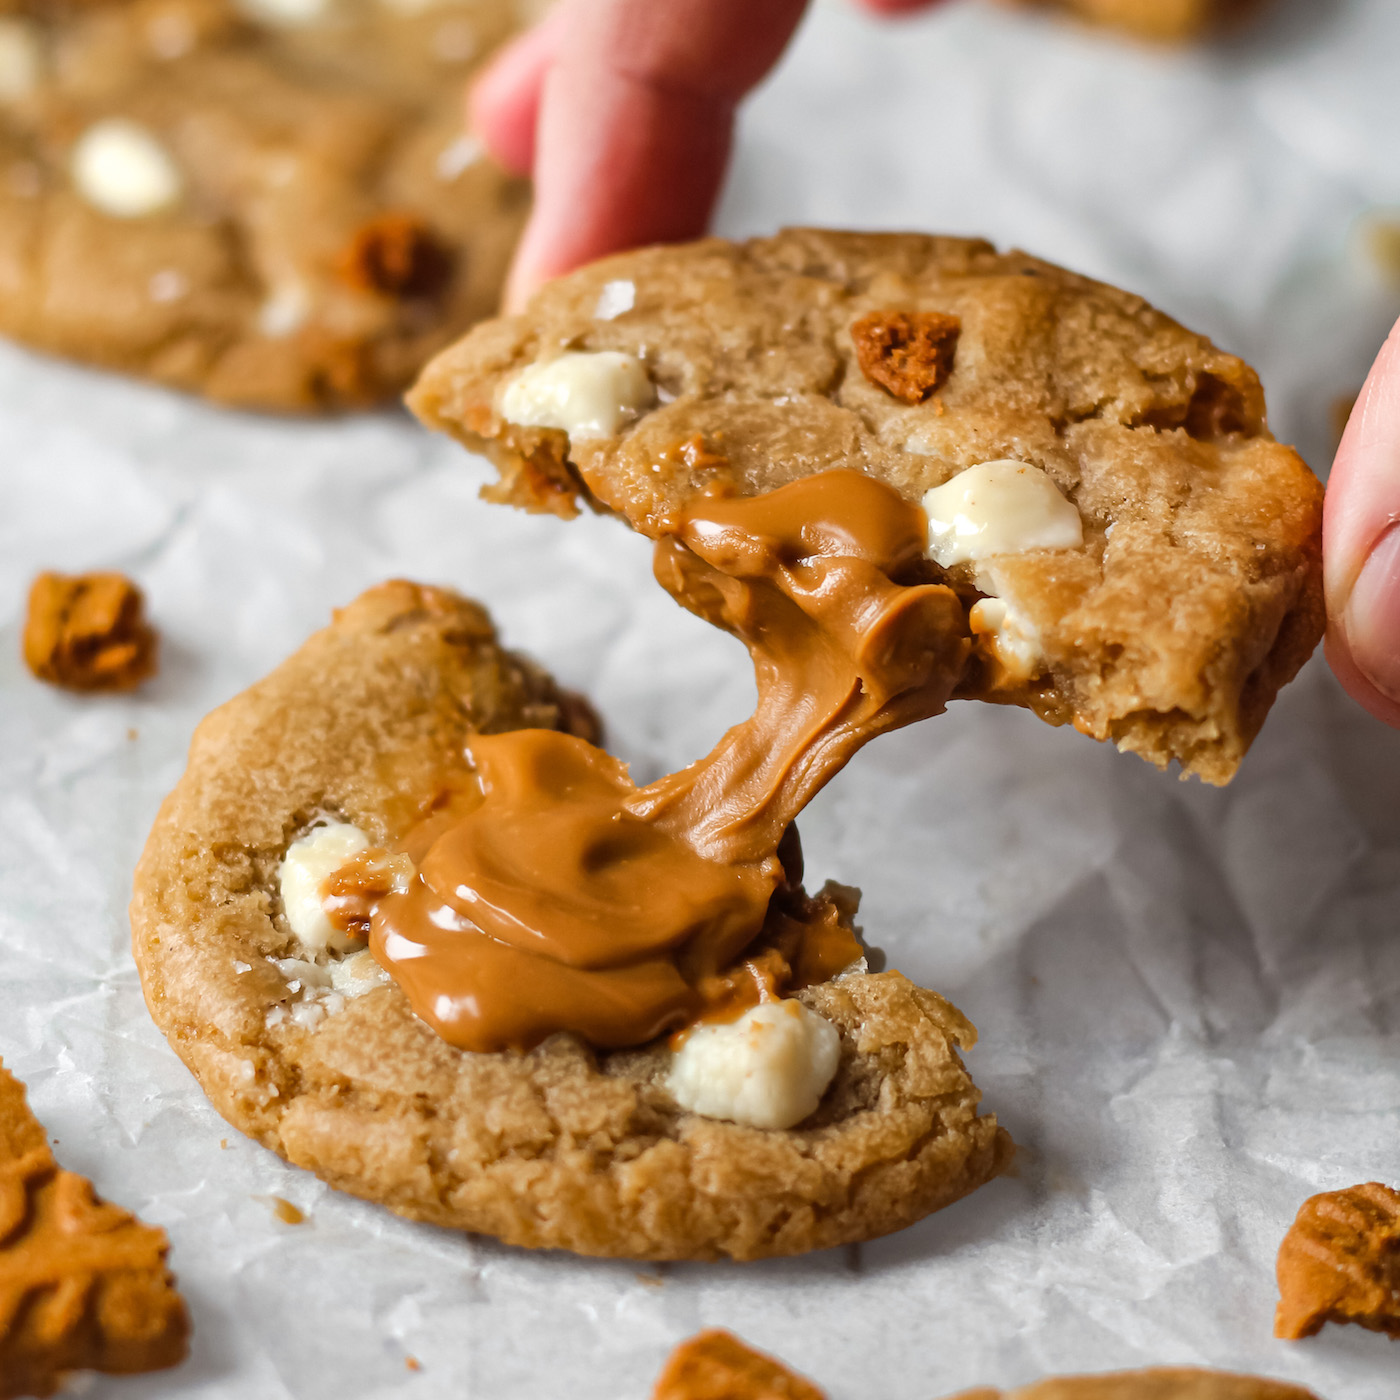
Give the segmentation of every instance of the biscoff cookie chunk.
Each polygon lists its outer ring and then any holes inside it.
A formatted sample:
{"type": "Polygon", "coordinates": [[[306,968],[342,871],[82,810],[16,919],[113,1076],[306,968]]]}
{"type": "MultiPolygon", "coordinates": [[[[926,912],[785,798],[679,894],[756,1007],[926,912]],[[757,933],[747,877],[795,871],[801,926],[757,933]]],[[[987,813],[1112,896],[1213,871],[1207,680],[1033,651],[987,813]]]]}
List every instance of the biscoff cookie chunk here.
{"type": "Polygon", "coordinates": [[[1003,0],[1012,5],[1056,9],[1085,22],[1117,29],[1138,38],[1154,42],[1181,43],[1225,33],[1242,23],[1262,7],[1264,0],[1003,0]]]}
{"type": "Polygon", "coordinates": [[[948,1400],[1320,1400],[1313,1392],[1289,1383],[1262,1378],[1200,1369],[1172,1367],[1048,1379],[1012,1390],[980,1388],[960,1393],[948,1400]]]}
{"type": "Polygon", "coordinates": [[[1400,1340],[1400,1192],[1375,1181],[1344,1190],[1316,1195],[1306,1200],[1280,1246],[1277,1262],[1277,1277],[1280,1294],[1274,1334],[1293,1341],[1316,1334],[1327,1322],[1353,1323],[1400,1340]]]}
{"type": "Polygon", "coordinates": [[[397,395],[431,354],[493,309],[529,199],[526,185],[503,174],[461,130],[463,84],[522,19],[511,0],[143,0],[91,5],[9,0],[0,6],[0,332],[33,346],[252,408],[311,412],[372,404],[397,395]]]}
{"type": "MultiPolygon", "coordinates": [[[[761,1258],[862,1240],[905,1226],[983,1184],[1010,1159],[1010,1141],[991,1116],[978,1116],[978,1093],[956,1054],[976,1033],[948,1002],[894,974],[851,972],[745,1014],[772,1020],[752,1033],[788,1056],[830,1057],[810,1098],[744,1108],[732,1083],[726,1119],[706,1097],[724,1090],[745,1047],[731,1039],[698,1087],[678,1072],[692,1039],[675,1054],[664,1041],[604,1054],[571,1034],[555,1034],[528,1052],[475,1053],[455,1048],[413,1015],[404,992],[325,917],[324,880],[358,853],[393,843],[465,775],[463,749],[470,736],[531,728],[591,734],[588,712],[527,663],[500,648],[483,610],[452,593],[399,582],[369,590],[270,676],[208,717],[195,734],[186,774],[163,806],[138,867],[131,909],[135,955],[152,1015],[223,1115],[249,1135],[336,1186],[415,1219],[494,1235],[512,1244],[643,1259],[761,1258]],[[753,1126],[769,1114],[795,1126],[753,1126]]],[[[849,920],[850,904],[827,894],[833,913],[849,920]]],[[[746,1035],[743,1022],[704,1029],[746,1035]]]]}
{"type": "Polygon", "coordinates": [[[686,1340],[672,1352],[653,1390],[652,1400],[826,1400],[822,1392],[813,1384],[773,1358],[750,1347],[725,1330],[711,1329],[686,1340]]]}
{"type": "Polygon", "coordinates": [[[541,289],[525,314],[486,323],[431,363],[409,398],[419,416],[493,458],[501,477],[490,498],[569,516],[582,500],[657,538],[703,493],[755,495],[832,468],[857,468],[923,505],[930,515],[929,577],[949,582],[962,596],[975,643],[960,694],[1028,706],[1044,717],[1218,784],[1230,779],[1280,689],[1310,655],[1324,628],[1320,570],[1321,486],[1299,457],[1267,432],[1262,389],[1253,370],[1132,296],[1024,255],[966,239],[793,230],[768,239],[652,248],[604,260],[541,289]]]}
{"type": "Polygon", "coordinates": [[[27,665],[36,678],[64,688],[82,691],[129,690],[150,677],[156,669],[157,634],[146,620],[143,595],[136,585],[118,572],[66,575],[46,571],[35,579],[29,595],[22,651],[27,665]]]}
{"type": "Polygon", "coordinates": [[[141,1223],[125,1210],[97,1198],[89,1180],[58,1168],[41,1127],[26,1104],[24,1087],[0,1064],[0,1400],[23,1396],[47,1397],[59,1391],[71,1371],[92,1370],[124,1374],[169,1368],[185,1358],[189,1328],[188,1316],[165,1263],[168,1246],[164,1231],[141,1223]]]}

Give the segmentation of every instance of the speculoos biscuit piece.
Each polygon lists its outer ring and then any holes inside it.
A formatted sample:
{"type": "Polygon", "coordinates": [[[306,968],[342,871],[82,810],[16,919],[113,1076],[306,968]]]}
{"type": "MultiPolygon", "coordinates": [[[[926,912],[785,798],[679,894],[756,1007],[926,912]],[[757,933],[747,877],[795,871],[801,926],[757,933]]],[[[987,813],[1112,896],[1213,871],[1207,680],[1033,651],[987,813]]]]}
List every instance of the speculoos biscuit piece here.
{"type": "Polygon", "coordinates": [[[526,727],[563,727],[593,737],[586,712],[533,667],[500,647],[484,611],[454,594],[401,582],[370,589],[271,675],[209,716],[195,733],[186,773],[162,807],[137,870],[131,912],[135,955],[152,1016],[227,1120],[293,1163],[410,1218],[494,1235],[512,1244],[641,1259],[758,1258],[862,1240],[905,1226],[982,1185],[1009,1161],[1010,1141],[991,1116],[978,1116],[979,1095],[956,1053],[976,1040],[972,1027],[949,1003],[895,973],[847,976],[799,994],[841,1031],[842,1065],[815,1115],[790,1131],[763,1131],[683,1112],[663,1084],[671,1054],[662,1044],[600,1056],[571,1035],[556,1035],[528,1053],[473,1054],[452,1048],[414,1016],[398,987],[386,981],[324,1016],[288,987],[298,976],[275,965],[298,951],[279,904],[277,871],[287,847],[320,815],[355,823],[377,844],[402,835],[460,766],[467,735],[526,727]]]}
{"type": "MultiPolygon", "coordinates": [[[[430,364],[409,399],[418,416],[492,457],[501,475],[490,498],[567,516],[585,501],[656,537],[707,489],[753,495],[837,466],[863,470],[915,500],[972,465],[1009,458],[1042,469],[1079,510],[1084,546],[1000,556],[995,568],[1044,651],[1039,673],[1015,680],[974,662],[960,694],[1030,707],[1043,717],[1217,784],[1231,778],[1275,698],[1322,637],[1321,486],[1297,454],[1268,433],[1262,387],[1254,370],[1131,295],[1016,252],[1002,254],[981,240],[792,229],[773,238],[652,248],[607,259],[542,288],[524,314],[483,324],[430,364]],[[518,374],[565,351],[620,351],[643,360],[655,388],[655,402],[609,435],[584,436],[506,421],[500,397],[518,374]],[[957,318],[951,365],[930,397],[909,403],[861,369],[862,327],[893,316],[957,318]]],[[[963,562],[944,575],[970,606],[980,597],[974,569],[963,562]]]]}
{"type": "Polygon", "coordinates": [[[1280,1294],[1274,1334],[1293,1341],[1316,1334],[1327,1322],[1353,1323],[1400,1340],[1400,1193],[1381,1183],[1373,1182],[1313,1196],[1304,1203],[1281,1244],[1277,1260],[1277,1278],[1280,1294]]]}
{"type": "Polygon", "coordinates": [[[74,575],[45,572],[36,577],[29,593],[23,643],[24,660],[35,678],[76,691],[122,691],[132,689],[155,673],[158,635],[146,619],[143,592],[121,573],[103,572],[74,575]]]}
{"type": "Polygon", "coordinates": [[[165,1263],[168,1245],[164,1231],[143,1224],[128,1212],[97,1197],[89,1180],[58,1168],[42,1128],[27,1106],[23,1086],[0,1064],[0,1400],[23,1396],[45,1397],[58,1392],[70,1372],[88,1370],[123,1374],[169,1368],[186,1356],[189,1318],[165,1263]]]}
{"type": "Polygon", "coordinates": [[[655,1385],[651,1400],[826,1400],[823,1394],[815,1385],[770,1356],[753,1349],[732,1334],[721,1329],[710,1329],[684,1341],[673,1351],[655,1385]]]}

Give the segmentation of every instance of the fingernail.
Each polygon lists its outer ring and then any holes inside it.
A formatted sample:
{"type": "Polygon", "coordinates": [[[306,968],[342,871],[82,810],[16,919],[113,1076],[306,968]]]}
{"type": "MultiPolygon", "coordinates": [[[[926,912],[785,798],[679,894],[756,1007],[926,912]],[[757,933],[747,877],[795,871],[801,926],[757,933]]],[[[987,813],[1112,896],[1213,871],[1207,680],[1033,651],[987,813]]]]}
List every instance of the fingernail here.
{"type": "Polygon", "coordinates": [[[1357,666],[1378,690],[1390,699],[1400,702],[1400,525],[1392,525],[1373,548],[1359,574],[1344,611],[1344,624],[1348,647],[1357,666]]]}

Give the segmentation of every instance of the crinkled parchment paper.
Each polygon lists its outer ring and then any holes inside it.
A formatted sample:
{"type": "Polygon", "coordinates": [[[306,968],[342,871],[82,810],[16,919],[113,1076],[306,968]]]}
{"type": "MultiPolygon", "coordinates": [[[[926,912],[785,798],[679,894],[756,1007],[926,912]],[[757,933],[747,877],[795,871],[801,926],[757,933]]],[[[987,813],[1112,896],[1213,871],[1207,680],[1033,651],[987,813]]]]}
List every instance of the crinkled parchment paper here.
{"type": "MultiPolygon", "coordinates": [[[[1223,793],[1180,782],[1026,715],[970,705],[867,749],[803,820],[810,871],[864,886],[866,932],[907,973],[955,998],[983,1030],[972,1071],[1024,1148],[1018,1172],[910,1231],[862,1248],[761,1265],[644,1268],[528,1254],[414,1225],[324,1189],[223,1125],[146,1017],[128,947],[129,877],[160,798],[176,780],[195,721],[273,666],[358,589],[395,573],[448,582],[487,601],[507,636],[598,700],[616,746],[645,780],[699,755],[750,703],[743,651],[679,611],[650,580],[647,545],[608,521],[530,519],[476,500],[485,466],[395,414],[318,424],[260,421],[0,347],[0,1054],[26,1081],[64,1161],[167,1230],[196,1325],[193,1359],[168,1377],[96,1382],[95,1396],[323,1400],[333,1397],[642,1398],[669,1346],[704,1325],[726,1325],[797,1363],[840,1400],[927,1400],[970,1384],[1162,1362],[1215,1364],[1297,1378],[1332,1400],[1395,1400],[1400,1353],[1372,1334],[1336,1329],[1302,1346],[1272,1341],[1273,1256],[1305,1195],[1375,1177],[1400,1182],[1400,740],[1349,704],[1318,659],[1284,695],[1238,781],[1223,793]],[[160,678],[134,698],[73,698],[30,681],[17,658],[24,587],[38,568],[125,568],[143,582],[166,642],[160,678]],[[274,1194],[308,1213],[297,1227],[273,1217],[274,1194]]],[[[742,234],[796,221],[986,233],[1136,289],[1261,367],[1278,429],[1326,467],[1331,399],[1356,387],[1400,301],[1348,246],[1360,212],[1400,201],[1400,13],[1392,0],[1285,0],[1254,37],[1205,52],[1163,56],[972,3],[899,25],[820,4],[781,70],[747,111],[721,228],[742,234]]]]}

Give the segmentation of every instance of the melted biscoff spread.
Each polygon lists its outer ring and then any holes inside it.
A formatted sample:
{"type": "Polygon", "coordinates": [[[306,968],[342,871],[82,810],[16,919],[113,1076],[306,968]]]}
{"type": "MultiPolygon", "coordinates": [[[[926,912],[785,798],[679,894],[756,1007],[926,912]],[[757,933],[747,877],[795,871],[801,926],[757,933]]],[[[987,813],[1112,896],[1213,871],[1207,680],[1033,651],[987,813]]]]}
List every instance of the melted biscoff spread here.
{"type": "Polygon", "coordinates": [[[388,852],[367,852],[332,879],[327,907],[342,926],[368,928],[371,951],[404,990],[416,1012],[453,1045],[478,1052],[532,1046],[556,1031],[572,1031],[601,1048],[640,1044],[709,1013],[733,1014],[762,997],[831,976],[859,956],[859,945],[830,908],[801,894],[792,856],[778,849],[807,801],[873,736],[942,711],[968,653],[963,612],[951,589],[919,580],[927,530],[923,512],[890,488],[857,472],[840,470],[809,477],[757,498],[704,498],[675,522],[656,544],[656,577],[684,607],[743,640],[755,665],[759,700],[751,718],[727,732],[709,756],[643,789],[634,787],[623,764],[579,738],[541,729],[472,737],[468,753],[477,777],[400,843],[415,870],[408,878],[388,852]]]}

